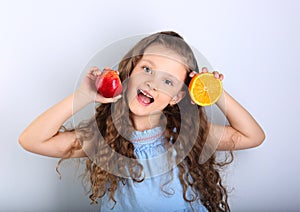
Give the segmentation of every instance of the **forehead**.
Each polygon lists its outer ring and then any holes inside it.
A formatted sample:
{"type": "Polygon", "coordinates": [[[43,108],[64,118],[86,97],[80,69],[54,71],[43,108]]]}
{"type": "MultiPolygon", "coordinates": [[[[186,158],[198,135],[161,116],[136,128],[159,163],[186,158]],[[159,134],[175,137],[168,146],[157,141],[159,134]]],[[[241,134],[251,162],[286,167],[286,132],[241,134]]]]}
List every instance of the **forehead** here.
{"type": "Polygon", "coordinates": [[[183,59],[179,54],[172,50],[167,48],[160,45],[154,45],[156,46],[151,46],[146,49],[141,60],[141,62],[148,62],[151,66],[152,69],[165,72],[168,74],[172,75],[180,80],[184,81],[186,77],[188,68],[187,69],[187,65],[183,62],[183,59]]]}

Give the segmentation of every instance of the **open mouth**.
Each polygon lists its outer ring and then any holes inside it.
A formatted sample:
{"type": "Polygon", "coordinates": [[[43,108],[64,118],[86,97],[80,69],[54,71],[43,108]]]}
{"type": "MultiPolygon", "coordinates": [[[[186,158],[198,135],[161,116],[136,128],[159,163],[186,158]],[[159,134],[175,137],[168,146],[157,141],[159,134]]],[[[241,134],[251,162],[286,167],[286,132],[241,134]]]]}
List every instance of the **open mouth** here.
{"type": "Polygon", "coordinates": [[[154,99],[148,92],[141,89],[138,89],[137,92],[137,97],[138,101],[144,105],[149,105],[154,102],[154,99]]]}

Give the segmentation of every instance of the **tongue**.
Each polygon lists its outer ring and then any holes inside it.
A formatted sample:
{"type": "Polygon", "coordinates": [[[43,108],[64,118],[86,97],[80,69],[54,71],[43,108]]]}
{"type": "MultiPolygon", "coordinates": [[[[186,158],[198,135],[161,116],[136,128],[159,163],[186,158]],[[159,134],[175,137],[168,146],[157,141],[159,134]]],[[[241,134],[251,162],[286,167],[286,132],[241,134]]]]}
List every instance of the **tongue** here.
{"type": "Polygon", "coordinates": [[[142,102],[146,104],[149,104],[151,100],[150,99],[150,98],[142,94],[139,94],[139,97],[142,102]]]}

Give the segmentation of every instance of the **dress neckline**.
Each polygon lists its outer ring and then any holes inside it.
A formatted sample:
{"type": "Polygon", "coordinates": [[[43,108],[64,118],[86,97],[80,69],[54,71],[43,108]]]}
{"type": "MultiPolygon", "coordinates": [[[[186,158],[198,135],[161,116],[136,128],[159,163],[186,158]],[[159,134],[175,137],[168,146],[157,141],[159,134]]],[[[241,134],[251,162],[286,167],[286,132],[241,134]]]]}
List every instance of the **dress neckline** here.
{"type": "Polygon", "coordinates": [[[157,139],[158,138],[162,136],[164,131],[163,131],[162,127],[159,126],[154,128],[142,131],[138,131],[136,130],[132,132],[131,138],[131,142],[136,143],[151,143],[157,139]]]}

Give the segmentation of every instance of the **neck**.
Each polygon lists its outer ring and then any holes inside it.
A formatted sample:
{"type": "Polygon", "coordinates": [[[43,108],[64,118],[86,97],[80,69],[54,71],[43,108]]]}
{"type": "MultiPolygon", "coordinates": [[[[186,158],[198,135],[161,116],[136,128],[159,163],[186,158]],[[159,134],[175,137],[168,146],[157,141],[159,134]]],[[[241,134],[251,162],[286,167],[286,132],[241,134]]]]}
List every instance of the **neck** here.
{"type": "Polygon", "coordinates": [[[134,124],[135,129],[139,131],[143,131],[146,130],[151,129],[160,125],[161,123],[161,114],[159,113],[157,114],[153,114],[145,116],[139,116],[132,114],[132,120],[134,124]]]}

